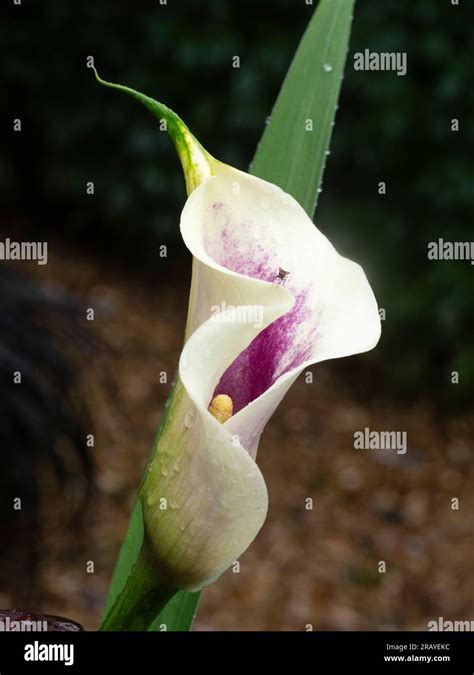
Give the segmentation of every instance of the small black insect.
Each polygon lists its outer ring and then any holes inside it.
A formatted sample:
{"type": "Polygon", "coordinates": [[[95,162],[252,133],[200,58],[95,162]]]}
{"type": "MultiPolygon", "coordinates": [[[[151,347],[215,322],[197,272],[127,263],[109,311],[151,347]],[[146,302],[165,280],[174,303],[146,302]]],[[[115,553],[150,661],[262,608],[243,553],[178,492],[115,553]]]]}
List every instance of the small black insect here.
{"type": "Polygon", "coordinates": [[[277,283],[282,282],[280,283],[284,284],[290,272],[283,269],[284,268],[279,267],[278,272],[275,276],[275,281],[276,279],[277,283]]]}

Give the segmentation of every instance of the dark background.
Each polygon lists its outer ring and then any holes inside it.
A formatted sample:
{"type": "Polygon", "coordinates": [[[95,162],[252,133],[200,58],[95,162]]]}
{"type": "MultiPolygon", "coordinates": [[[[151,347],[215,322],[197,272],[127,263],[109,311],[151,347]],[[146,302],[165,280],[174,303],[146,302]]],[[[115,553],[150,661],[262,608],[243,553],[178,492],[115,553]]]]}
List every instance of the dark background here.
{"type": "MultiPolygon", "coordinates": [[[[178,219],[185,198],[184,183],[172,146],[151,116],[134,101],[97,85],[85,61],[90,54],[102,76],[148,93],[177,111],[212,155],[243,170],[248,166],[294,51],[314,8],[301,1],[214,1],[76,2],[24,1],[20,7],[5,1],[2,11],[0,199],[3,238],[49,240],[50,263],[43,269],[31,263],[4,265],[4,346],[2,398],[9,423],[4,425],[4,456],[10,469],[3,476],[6,552],[0,567],[5,604],[24,602],[78,616],[91,628],[95,625],[128,511],[167,392],[157,381],[160,369],[172,373],[178,360],[191,262],[179,238],[178,219]],[[38,381],[18,397],[11,389],[12,360],[19,353],[38,381]],[[100,570],[85,591],[80,564],[97,559],[100,570]],[[11,497],[26,494],[22,525],[11,518],[11,497]],[[85,326],[83,309],[95,306],[99,321],[85,326]],[[94,433],[98,441],[93,449],[83,450],[85,433],[94,433]],[[20,585],[14,571],[20,558],[25,566],[20,585]],[[158,258],[159,245],[168,243],[169,259],[158,258]],[[12,131],[14,118],[22,119],[22,133],[12,131]],[[240,55],[241,69],[232,69],[232,56],[240,55]],[[94,181],[95,195],[86,195],[86,182],[94,181]],[[71,513],[64,522],[55,520],[61,510],[71,513]],[[71,521],[79,534],[71,542],[71,521]]],[[[315,222],[343,254],[362,263],[386,316],[381,343],[373,353],[316,368],[319,377],[311,395],[300,382],[271,424],[261,451],[273,505],[267,529],[250,553],[247,581],[224,580],[211,589],[201,615],[203,628],[296,628],[308,622],[331,628],[417,627],[442,613],[469,611],[473,604],[459,592],[472,544],[464,513],[453,525],[448,499],[468,491],[472,434],[471,394],[474,372],[472,267],[468,261],[428,261],[427,246],[431,240],[469,241],[472,237],[472,55],[469,50],[474,8],[466,2],[454,7],[448,0],[387,1],[359,0],[329,160],[315,222]],[[408,429],[413,440],[403,468],[354,455],[352,433],[366,424],[373,428],[408,429]],[[407,52],[408,74],[353,71],[353,53],[365,50],[407,52]],[[399,580],[384,588],[375,564],[391,546],[399,580]],[[320,499],[315,522],[301,522],[297,504],[307,494],[320,499]],[[264,451],[271,439],[280,446],[278,462],[264,451]],[[276,563],[261,562],[274,544],[276,563]],[[450,538],[450,551],[438,548],[444,535],[450,538]],[[379,180],[387,183],[387,195],[378,195],[379,180]],[[459,119],[460,131],[451,132],[451,118],[459,119]],[[294,489],[286,486],[285,473],[294,477],[294,489]],[[459,384],[450,384],[453,370],[459,371],[459,384]],[[291,587],[274,608],[283,586],[291,587]]]]}

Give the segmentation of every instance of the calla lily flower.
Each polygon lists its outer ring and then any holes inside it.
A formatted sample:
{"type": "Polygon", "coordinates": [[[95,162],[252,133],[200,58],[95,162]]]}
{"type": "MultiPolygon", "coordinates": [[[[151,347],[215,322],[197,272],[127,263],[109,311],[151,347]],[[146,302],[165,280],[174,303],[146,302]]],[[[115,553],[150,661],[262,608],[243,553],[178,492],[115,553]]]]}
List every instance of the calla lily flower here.
{"type": "Polygon", "coordinates": [[[216,580],[250,545],[265,521],[268,503],[267,486],[255,459],[263,428],[294,381],[306,367],[324,360],[365,352],[375,346],[381,333],[377,302],[361,266],[341,256],[294,199],[278,187],[213,159],[199,144],[181,120],[167,108],[131,89],[101,82],[127,92],[145,104],[158,118],[166,120],[184,169],[189,196],[181,214],[181,234],[194,259],[188,317],[175,391],[160,438],[140,490],[148,555],[162,583],[173,589],[199,590],[216,580]]]}

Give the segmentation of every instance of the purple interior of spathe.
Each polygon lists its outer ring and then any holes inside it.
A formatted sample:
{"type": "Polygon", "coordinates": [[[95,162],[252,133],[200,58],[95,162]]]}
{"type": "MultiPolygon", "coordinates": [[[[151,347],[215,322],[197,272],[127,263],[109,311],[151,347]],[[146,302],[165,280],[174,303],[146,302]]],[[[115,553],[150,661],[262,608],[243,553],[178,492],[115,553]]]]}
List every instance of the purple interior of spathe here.
{"type": "Polygon", "coordinates": [[[207,253],[218,264],[234,272],[257,279],[273,283],[284,283],[296,299],[290,311],[276,320],[257,335],[247,348],[242,351],[221,376],[213,395],[226,394],[232,398],[234,414],[263,394],[280,376],[296,367],[308,359],[313,349],[314,331],[298,331],[301,324],[311,319],[312,313],[308,305],[308,288],[302,289],[298,288],[295,282],[295,276],[290,269],[286,280],[279,277],[280,268],[275,252],[266,249],[258,239],[252,235],[251,228],[244,223],[232,230],[229,217],[223,204],[217,203],[212,205],[211,220],[218,219],[219,226],[208,224],[204,243],[207,253]]]}

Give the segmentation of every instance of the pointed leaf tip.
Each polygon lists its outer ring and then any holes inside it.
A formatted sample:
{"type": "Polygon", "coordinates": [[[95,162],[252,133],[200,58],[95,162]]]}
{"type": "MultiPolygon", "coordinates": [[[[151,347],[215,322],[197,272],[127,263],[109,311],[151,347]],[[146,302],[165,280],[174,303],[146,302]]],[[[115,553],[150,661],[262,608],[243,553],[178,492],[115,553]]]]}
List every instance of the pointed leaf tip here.
{"type": "Polygon", "coordinates": [[[188,127],[176,113],[165,105],[145,95],[138,91],[123,85],[106,81],[100,77],[96,68],[92,66],[96,80],[104,86],[124,92],[131,96],[148,108],[160,123],[165,123],[165,128],[174,144],[182,166],[185,178],[188,195],[203,181],[214,174],[217,162],[203,147],[190,131],[188,127]]]}

